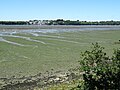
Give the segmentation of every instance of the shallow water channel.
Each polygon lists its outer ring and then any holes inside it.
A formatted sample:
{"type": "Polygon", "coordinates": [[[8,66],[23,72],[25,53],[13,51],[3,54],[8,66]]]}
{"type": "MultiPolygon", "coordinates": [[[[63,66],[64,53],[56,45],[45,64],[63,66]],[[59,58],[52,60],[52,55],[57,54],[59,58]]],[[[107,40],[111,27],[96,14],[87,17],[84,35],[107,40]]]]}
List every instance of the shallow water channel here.
{"type": "MultiPolygon", "coordinates": [[[[16,34],[31,35],[36,37],[39,36],[46,36],[58,38],[63,38],[65,37],[55,36],[51,36],[47,34],[50,33],[54,33],[69,32],[73,32],[82,31],[97,30],[120,30],[120,26],[61,26],[61,29],[59,25],[58,30],[56,26],[47,26],[47,28],[33,28],[35,29],[29,28],[31,29],[27,28],[29,26],[15,26],[15,27],[13,26],[0,26],[0,40],[1,42],[5,42],[7,43],[16,45],[21,46],[25,46],[25,45],[18,43],[10,41],[5,39],[4,37],[8,37],[8,38],[10,37],[19,38],[34,42],[38,42],[43,44],[47,44],[45,42],[37,40],[31,39],[30,37],[20,36],[16,34]],[[27,29],[24,28],[26,27],[27,29]],[[7,29],[5,28],[7,27],[7,29]],[[18,27],[18,29],[16,28],[18,27]],[[23,27],[23,29],[21,28],[23,27]]],[[[31,25],[30,27],[32,27],[31,25]]]]}

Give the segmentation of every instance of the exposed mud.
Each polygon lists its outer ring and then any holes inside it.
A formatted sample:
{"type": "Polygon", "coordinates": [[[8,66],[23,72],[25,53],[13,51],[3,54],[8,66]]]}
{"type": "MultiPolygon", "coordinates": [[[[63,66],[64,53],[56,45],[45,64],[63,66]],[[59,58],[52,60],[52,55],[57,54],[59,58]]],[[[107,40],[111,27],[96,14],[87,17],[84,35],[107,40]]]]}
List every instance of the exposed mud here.
{"type": "Polygon", "coordinates": [[[43,89],[50,86],[51,85],[56,85],[64,82],[68,82],[72,80],[78,79],[80,78],[79,74],[78,74],[71,72],[63,73],[62,71],[50,72],[46,71],[46,74],[44,74],[40,73],[34,76],[24,77],[26,76],[20,77],[22,78],[18,78],[14,76],[13,76],[10,78],[0,78],[0,90],[34,90],[35,86],[36,87],[43,89]]]}

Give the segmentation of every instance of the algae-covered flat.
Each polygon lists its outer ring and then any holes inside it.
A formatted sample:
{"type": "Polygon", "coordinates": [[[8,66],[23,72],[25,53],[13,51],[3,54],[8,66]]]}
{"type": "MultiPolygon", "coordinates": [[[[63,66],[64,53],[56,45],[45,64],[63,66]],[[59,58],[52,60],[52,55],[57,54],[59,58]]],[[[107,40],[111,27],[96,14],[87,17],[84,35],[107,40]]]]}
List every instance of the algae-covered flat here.
{"type": "Polygon", "coordinates": [[[60,30],[60,25],[58,30],[56,27],[54,29],[52,25],[52,28],[46,28],[38,29],[40,28],[34,29],[36,28],[30,29],[32,28],[25,30],[27,29],[22,30],[20,29],[18,30],[14,29],[10,30],[6,29],[0,31],[0,77],[9,77],[14,76],[19,77],[26,76],[35,75],[42,72],[48,71],[52,69],[56,71],[66,71],[71,68],[75,68],[77,65],[78,61],[80,58],[80,52],[86,50],[91,44],[92,43],[98,42],[99,43],[107,49],[105,49],[110,55],[112,52],[114,47],[115,48],[120,48],[119,44],[115,44],[115,42],[119,41],[120,37],[119,35],[120,33],[120,28],[118,27],[116,28],[115,26],[111,27],[102,27],[102,31],[101,28],[96,26],[94,27],[87,26],[86,28],[85,26],[73,28],[68,27],[62,27],[60,30]]]}

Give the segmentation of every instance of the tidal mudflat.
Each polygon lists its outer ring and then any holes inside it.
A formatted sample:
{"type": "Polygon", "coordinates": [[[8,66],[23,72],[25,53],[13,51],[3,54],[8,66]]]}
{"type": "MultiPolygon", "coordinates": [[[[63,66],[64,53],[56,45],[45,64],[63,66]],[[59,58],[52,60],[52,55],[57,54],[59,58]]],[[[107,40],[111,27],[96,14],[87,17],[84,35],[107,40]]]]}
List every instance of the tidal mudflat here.
{"type": "Polygon", "coordinates": [[[55,72],[59,71],[64,72],[68,72],[68,70],[75,68],[78,66],[78,60],[80,60],[80,53],[85,50],[90,48],[91,44],[97,42],[102,46],[104,46],[109,55],[112,53],[114,48],[120,48],[120,44],[114,43],[119,41],[120,39],[120,26],[33,26],[33,29],[32,26],[0,26],[0,78],[9,78],[13,77],[20,78],[24,76],[27,77],[36,75],[40,73],[46,73],[46,71],[51,71],[51,70],[55,72]]]}

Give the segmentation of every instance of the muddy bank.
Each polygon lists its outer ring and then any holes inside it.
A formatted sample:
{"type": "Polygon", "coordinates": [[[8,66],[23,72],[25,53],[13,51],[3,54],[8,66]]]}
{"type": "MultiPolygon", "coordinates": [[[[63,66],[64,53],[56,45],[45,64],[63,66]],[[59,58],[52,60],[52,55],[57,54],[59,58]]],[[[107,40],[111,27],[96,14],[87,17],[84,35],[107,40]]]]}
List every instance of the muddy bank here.
{"type": "Polygon", "coordinates": [[[76,79],[79,79],[80,78],[79,73],[74,72],[76,71],[72,72],[69,70],[69,71],[65,73],[61,71],[51,72],[46,71],[45,74],[40,73],[36,75],[27,77],[24,76],[20,78],[18,78],[14,76],[13,76],[10,78],[0,78],[0,90],[32,90],[36,87],[39,88],[43,88],[41,89],[48,87],[52,85],[55,85],[66,82],[69,83],[69,81],[76,79]]]}

